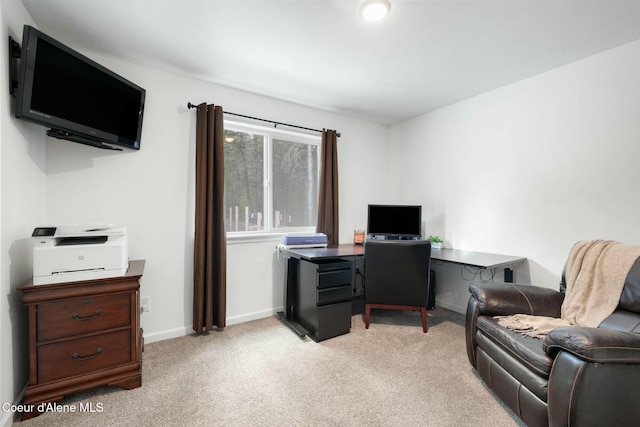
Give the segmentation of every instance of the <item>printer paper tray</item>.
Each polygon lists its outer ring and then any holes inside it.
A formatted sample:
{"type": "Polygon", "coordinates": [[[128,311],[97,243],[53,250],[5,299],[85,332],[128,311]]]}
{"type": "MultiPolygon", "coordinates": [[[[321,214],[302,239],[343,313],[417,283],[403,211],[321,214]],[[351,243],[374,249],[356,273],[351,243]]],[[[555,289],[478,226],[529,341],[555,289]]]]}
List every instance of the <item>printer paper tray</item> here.
{"type": "Polygon", "coordinates": [[[55,272],[50,275],[40,276],[34,276],[33,281],[33,285],[38,285],[58,283],[91,280],[113,277],[117,277],[126,274],[127,268],[119,269],[114,269],[108,270],[104,268],[98,268],[92,269],[59,272],[55,272]]]}

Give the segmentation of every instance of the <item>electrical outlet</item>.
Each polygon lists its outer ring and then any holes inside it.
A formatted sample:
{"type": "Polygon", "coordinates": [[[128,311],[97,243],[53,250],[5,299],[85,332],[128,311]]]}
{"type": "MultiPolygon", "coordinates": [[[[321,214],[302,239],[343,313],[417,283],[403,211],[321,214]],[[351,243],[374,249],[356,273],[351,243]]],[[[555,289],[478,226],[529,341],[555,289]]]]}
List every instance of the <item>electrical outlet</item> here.
{"type": "Polygon", "coordinates": [[[148,312],[150,311],[150,297],[143,297],[140,299],[141,313],[148,312]]]}

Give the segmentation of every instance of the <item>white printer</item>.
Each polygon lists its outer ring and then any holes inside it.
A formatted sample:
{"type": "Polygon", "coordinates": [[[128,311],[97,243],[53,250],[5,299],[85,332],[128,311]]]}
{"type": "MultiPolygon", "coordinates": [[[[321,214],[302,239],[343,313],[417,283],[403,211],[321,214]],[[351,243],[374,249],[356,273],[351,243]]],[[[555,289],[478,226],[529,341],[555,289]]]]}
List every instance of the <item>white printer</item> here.
{"type": "Polygon", "coordinates": [[[87,225],[68,225],[53,227],[36,227],[32,233],[33,243],[33,284],[37,285],[104,278],[120,276],[126,273],[128,266],[128,244],[126,228],[122,227],[117,227],[113,224],[89,224],[87,225]]]}

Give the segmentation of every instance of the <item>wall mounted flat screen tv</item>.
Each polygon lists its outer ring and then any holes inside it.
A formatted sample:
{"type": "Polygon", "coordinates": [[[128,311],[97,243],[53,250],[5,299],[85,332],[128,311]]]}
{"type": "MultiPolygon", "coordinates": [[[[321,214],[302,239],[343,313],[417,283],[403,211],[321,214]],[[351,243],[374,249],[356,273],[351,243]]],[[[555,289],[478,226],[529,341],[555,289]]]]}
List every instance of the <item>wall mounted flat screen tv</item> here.
{"type": "Polygon", "coordinates": [[[368,210],[367,233],[372,238],[383,237],[386,239],[419,239],[421,236],[421,213],[422,207],[418,205],[368,205],[368,210]]]}
{"type": "Polygon", "coordinates": [[[50,136],[102,148],[119,149],[109,144],[139,150],[146,91],[142,88],[32,27],[25,24],[20,58],[15,116],[52,129],[46,133],[50,136]]]}

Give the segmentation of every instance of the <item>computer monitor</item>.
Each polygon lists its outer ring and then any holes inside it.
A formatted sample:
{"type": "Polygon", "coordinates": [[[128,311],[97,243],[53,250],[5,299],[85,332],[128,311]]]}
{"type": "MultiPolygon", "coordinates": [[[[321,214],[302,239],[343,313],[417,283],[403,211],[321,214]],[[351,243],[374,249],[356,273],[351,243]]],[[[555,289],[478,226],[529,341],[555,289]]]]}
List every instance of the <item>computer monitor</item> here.
{"type": "Polygon", "coordinates": [[[367,233],[370,238],[375,239],[379,238],[392,240],[405,239],[420,239],[421,235],[421,214],[422,206],[416,205],[368,205],[367,233]]]}

